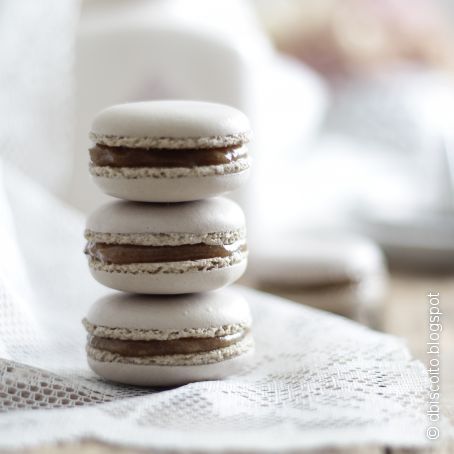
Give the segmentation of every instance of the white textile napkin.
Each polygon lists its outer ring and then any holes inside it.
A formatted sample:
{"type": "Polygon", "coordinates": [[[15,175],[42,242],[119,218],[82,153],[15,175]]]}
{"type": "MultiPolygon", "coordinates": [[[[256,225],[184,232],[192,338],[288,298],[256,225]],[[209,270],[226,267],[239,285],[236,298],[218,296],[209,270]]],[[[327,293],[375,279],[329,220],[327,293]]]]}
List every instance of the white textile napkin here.
{"type": "MultiPolygon", "coordinates": [[[[92,302],[105,291],[89,275],[83,254],[83,220],[81,215],[58,202],[55,198],[10,166],[4,168],[0,210],[2,217],[0,272],[0,377],[0,439],[0,448],[15,448],[46,443],[93,438],[107,442],[158,449],[210,451],[235,449],[253,451],[377,444],[389,446],[426,446],[428,379],[423,365],[412,359],[402,342],[394,337],[378,333],[340,317],[314,310],[265,294],[242,288],[252,307],[257,352],[246,371],[223,381],[201,382],[166,390],[135,388],[110,384],[94,376],[86,366],[84,349],[85,334],[80,321],[92,302]]],[[[440,429],[446,438],[452,429],[444,426],[440,429]]]]}

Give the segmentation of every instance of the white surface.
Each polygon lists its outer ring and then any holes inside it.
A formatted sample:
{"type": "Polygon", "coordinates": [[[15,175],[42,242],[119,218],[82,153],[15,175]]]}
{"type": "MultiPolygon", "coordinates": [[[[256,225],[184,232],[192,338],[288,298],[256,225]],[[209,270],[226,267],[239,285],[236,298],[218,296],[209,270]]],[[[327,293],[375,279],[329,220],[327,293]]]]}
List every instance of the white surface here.
{"type": "MultiPolygon", "coordinates": [[[[169,272],[165,273],[150,274],[144,273],[131,273],[109,272],[90,268],[91,275],[100,283],[110,288],[122,291],[150,294],[179,294],[183,293],[208,291],[218,289],[233,283],[241,277],[245,271],[247,264],[246,258],[239,263],[219,268],[215,268],[208,271],[191,271],[180,273],[175,271],[171,273],[171,267],[168,268],[169,272]]],[[[177,262],[183,265],[191,262],[187,261],[177,262]]],[[[167,264],[163,264],[164,269],[167,264]]]]}
{"type": "Polygon", "coordinates": [[[251,323],[250,314],[247,302],[240,293],[232,289],[222,289],[214,292],[166,297],[135,295],[115,293],[107,295],[96,301],[90,309],[87,315],[87,320],[93,324],[114,328],[173,330],[179,331],[183,329],[220,327],[224,325],[242,323],[247,325],[251,323]]]}
{"type": "Polygon", "coordinates": [[[144,177],[131,179],[119,177],[113,178],[109,177],[93,176],[93,180],[103,192],[109,195],[127,200],[146,202],[177,202],[198,200],[224,194],[237,189],[247,182],[250,173],[249,169],[236,173],[209,175],[192,176],[175,178],[162,178],[144,177]]]}
{"type": "Polygon", "coordinates": [[[109,202],[96,209],[87,219],[86,228],[95,232],[106,233],[191,233],[198,234],[230,231],[244,228],[245,224],[244,214],[239,206],[234,202],[225,198],[213,198],[199,201],[174,204],[151,204],[120,201],[109,202]]]}
{"type": "MultiPolygon", "coordinates": [[[[426,446],[428,376],[423,365],[413,360],[400,340],[370,330],[344,319],[254,291],[241,290],[251,305],[256,352],[245,371],[222,381],[200,382],[162,392],[114,385],[95,378],[87,367],[84,349],[86,335],[80,321],[92,303],[104,291],[90,277],[81,251],[83,223],[82,217],[59,205],[41,190],[8,169],[8,191],[19,245],[23,252],[34,299],[24,301],[43,335],[36,336],[21,313],[9,310],[18,304],[13,292],[5,293],[4,281],[0,278],[0,348],[3,358],[0,362],[0,386],[7,391],[0,396],[0,408],[9,410],[2,415],[0,427],[0,447],[17,447],[90,438],[112,443],[129,444],[154,449],[212,451],[221,450],[277,450],[379,444],[391,447],[426,446]],[[29,364],[24,367],[8,360],[29,364]],[[20,411],[15,410],[19,404],[25,407],[20,411]]],[[[443,437],[452,436],[452,430],[442,422],[443,437]]],[[[0,240],[12,241],[10,235],[0,240]]]]}
{"type": "MultiPolygon", "coordinates": [[[[222,141],[224,136],[233,136],[250,132],[250,125],[246,116],[238,110],[230,106],[214,103],[176,100],[163,100],[159,101],[153,101],[121,104],[109,107],[97,114],[93,121],[91,131],[98,138],[97,143],[104,143],[102,135],[116,141],[115,146],[128,145],[128,138],[171,139],[193,139],[208,138],[212,140],[218,139],[222,141]]],[[[238,144],[243,142],[238,140],[238,144]]]]}

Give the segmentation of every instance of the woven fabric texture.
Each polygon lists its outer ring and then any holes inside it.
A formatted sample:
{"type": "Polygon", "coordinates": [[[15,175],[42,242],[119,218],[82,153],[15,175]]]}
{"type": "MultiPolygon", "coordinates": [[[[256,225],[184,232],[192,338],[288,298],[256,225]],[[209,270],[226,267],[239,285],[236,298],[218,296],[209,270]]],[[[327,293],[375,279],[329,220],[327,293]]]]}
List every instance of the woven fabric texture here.
{"type": "Polygon", "coordinates": [[[5,252],[0,263],[0,412],[0,447],[14,447],[88,438],[153,448],[207,451],[233,449],[242,450],[285,449],[382,443],[391,446],[426,445],[428,380],[423,364],[413,360],[400,339],[372,331],[351,321],[252,290],[242,289],[250,303],[254,319],[253,330],[256,342],[256,353],[245,371],[224,381],[202,382],[165,390],[136,388],[111,384],[97,378],[87,368],[84,349],[86,333],[80,322],[94,299],[107,292],[89,276],[86,260],[83,254],[83,218],[51,197],[48,193],[9,167],[4,173],[5,194],[0,194],[1,211],[6,221],[1,224],[0,247],[5,252]],[[20,183],[22,191],[12,190],[20,183]]]}

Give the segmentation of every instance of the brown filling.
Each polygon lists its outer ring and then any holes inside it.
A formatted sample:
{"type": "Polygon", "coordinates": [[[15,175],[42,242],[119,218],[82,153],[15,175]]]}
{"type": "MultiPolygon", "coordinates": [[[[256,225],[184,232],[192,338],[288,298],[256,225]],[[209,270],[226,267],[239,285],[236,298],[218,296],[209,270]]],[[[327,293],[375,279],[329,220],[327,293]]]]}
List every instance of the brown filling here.
{"type": "Polygon", "coordinates": [[[179,246],[153,246],[131,245],[123,245],[100,243],[89,241],[85,248],[85,253],[89,255],[93,258],[103,263],[113,264],[150,263],[170,262],[190,260],[196,260],[232,256],[235,252],[247,250],[246,244],[227,246],[208,245],[203,243],[181,245],[179,246]]]}
{"type": "Polygon", "coordinates": [[[106,351],[124,356],[135,357],[142,357],[158,355],[185,354],[205,352],[229,346],[235,344],[246,336],[248,329],[241,332],[220,337],[202,338],[186,338],[170,340],[156,340],[146,341],[113,339],[94,336],[89,336],[88,341],[89,346],[106,351]]]}
{"type": "Polygon", "coordinates": [[[355,281],[347,278],[337,280],[314,283],[306,282],[308,283],[296,283],[292,284],[282,283],[261,283],[259,286],[261,290],[273,293],[283,293],[287,292],[302,293],[321,293],[325,291],[340,291],[344,289],[359,284],[355,281]]]}
{"type": "Polygon", "coordinates": [[[231,147],[207,149],[184,149],[180,150],[172,149],[151,149],[119,147],[111,147],[97,144],[89,150],[91,161],[95,166],[126,167],[191,167],[211,165],[227,164],[237,160],[246,155],[245,149],[239,146],[231,147]]]}

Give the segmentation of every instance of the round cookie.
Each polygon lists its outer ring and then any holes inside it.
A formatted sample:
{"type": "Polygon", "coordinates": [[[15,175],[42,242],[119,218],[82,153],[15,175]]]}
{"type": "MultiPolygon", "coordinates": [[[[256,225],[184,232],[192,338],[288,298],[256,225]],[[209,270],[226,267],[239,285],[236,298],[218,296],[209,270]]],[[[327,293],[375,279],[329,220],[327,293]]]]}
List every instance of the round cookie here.
{"type": "Polygon", "coordinates": [[[352,318],[374,327],[380,327],[384,297],[387,285],[387,269],[383,255],[375,244],[362,236],[337,232],[315,232],[308,230],[296,235],[291,233],[276,240],[251,258],[250,272],[248,277],[256,288],[300,302],[304,304],[352,318]]]}
{"type": "Polygon", "coordinates": [[[247,252],[244,214],[238,205],[229,199],[221,198],[213,198],[198,201],[167,204],[158,204],[118,201],[111,202],[101,206],[88,217],[85,233],[87,241],[85,252],[88,256],[91,273],[96,280],[107,287],[129,292],[152,294],[176,294],[207,291],[222,287],[234,282],[244,273],[247,263],[247,252]]]}
{"type": "Polygon", "coordinates": [[[240,371],[253,351],[253,340],[250,332],[251,318],[247,301],[232,289],[223,289],[214,292],[173,296],[155,296],[115,293],[99,299],[91,308],[83,323],[88,332],[87,347],[88,363],[94,372],[109,380],[133,385],[152,386],[168,386],[203,380],[219,379],[240,371]]]}
{"type": "Polygon", "coordinates": [[[197,200],[222,194],[234,190],[243,184],[248,177],[250,164],[245,143],[249,141],[251,134],[249,122],[246,116],[236,109],[225,105],[204,102],[184,101],[150,101],[117,105],[104,109],[95,117],[90,135],[94,145],[90,150],[90,172],[96,184],[107,194],[127,200],[149,202],[173,202],[197,200]]]}

